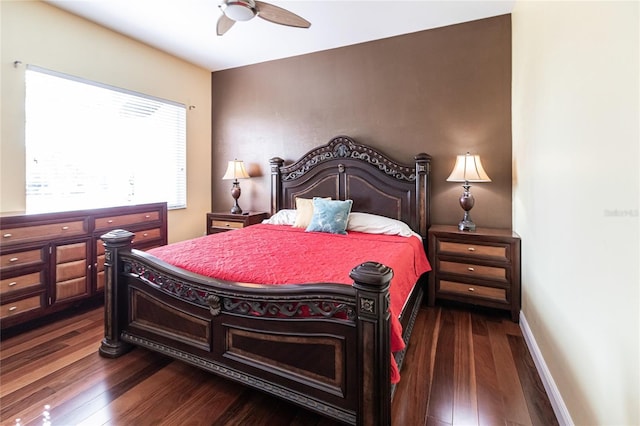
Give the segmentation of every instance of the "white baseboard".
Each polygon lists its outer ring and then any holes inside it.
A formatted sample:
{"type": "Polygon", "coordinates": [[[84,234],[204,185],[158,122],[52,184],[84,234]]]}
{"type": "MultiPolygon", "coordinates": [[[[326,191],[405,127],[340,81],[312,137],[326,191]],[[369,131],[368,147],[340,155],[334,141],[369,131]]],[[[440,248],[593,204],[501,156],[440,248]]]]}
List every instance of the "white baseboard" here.
{"type": "Polygon", "coordinates": [[[536,341],[526,320],[524,313],[520,311],[520,326],[525,340],[542,381],[557,419],[561,426],[573,426],[574,423],[571,417],[559,391],[542,355],[536,341]]]}

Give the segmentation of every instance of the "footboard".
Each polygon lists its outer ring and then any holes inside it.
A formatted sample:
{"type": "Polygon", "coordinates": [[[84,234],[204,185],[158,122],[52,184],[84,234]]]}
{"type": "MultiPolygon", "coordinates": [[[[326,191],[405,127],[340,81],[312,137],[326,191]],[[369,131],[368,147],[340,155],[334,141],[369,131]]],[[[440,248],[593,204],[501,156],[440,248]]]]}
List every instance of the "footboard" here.
{"type": "Polygon", "coordinates": [[[105,335],[100,348],[101,356],[114,358],[126,353],[134,344],[162,353],[227,378],[285,399],[311,410],[348,424],[390,425],[391,386],[390,377],[389,286],[393,271],[384,265],[368,262],[354,268],[350,275],[354,282],[352,286],[340,284],[316,284],[272,286],[236,283],[212,279],[178,269],[149,255],[131,248],[133,233],[117,230],[101,236],[106,246],[105,335]]]}

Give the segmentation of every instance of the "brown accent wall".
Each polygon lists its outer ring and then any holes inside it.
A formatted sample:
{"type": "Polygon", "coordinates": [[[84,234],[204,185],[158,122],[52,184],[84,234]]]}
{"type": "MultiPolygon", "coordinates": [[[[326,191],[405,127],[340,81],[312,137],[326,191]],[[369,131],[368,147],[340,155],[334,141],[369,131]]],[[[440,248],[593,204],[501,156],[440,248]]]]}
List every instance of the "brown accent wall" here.
{"type": "MultiPolygon", "coordinates": [[[[492,182],[476,184],[471,188],[477,202],[470,215],[478,226],[511,227],[511,15],[496,17],[335,49],[212,73],[212,210],[225,211],[231,207],[230,182],[221,180],[228,160],[236,158],[244,160],[253,179],[240,182],[243,192],[239,201],[243,210],[269,210],[269,158],[278,156],[290,161],[297,159],[315,146],[326,143],[335,135],[348,135],[360,142],[379,148],[394,158],[410,163],[416,153],[425,152],[433,156],[432,181],[432,223],[457,224],[463,214],[457,200],[462,192],[460,184],[445,182],[457,155],[468,151],[480,155],[492,182]]],[[[256,48],[269,48],[256,41],[256,48]]],[[[295,37],[297,29],[291,29],[291,37],[295,37]]]]}

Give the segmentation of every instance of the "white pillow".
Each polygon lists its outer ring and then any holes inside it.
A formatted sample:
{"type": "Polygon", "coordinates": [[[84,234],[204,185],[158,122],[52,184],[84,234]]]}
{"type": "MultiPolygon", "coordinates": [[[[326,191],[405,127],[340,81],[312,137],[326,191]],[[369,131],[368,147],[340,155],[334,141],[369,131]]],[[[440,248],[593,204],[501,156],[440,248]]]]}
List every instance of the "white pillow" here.
{"type": "Polygon", "coordinates": [[[351,212],[348,219],[347,230],[368,233],[376,234],[397,235],[407,237],[414,235],[421,239],[420,235],[416,233],[404,222],[390,218],[382,216],[358,212],[351,212]]]}
{"type": "Polygon", "coordinates": [[[292,225],[295,223],[296,215],[296,209],[282,209],[273,215],[269,218],[262,221],[262,223],[266,224],[283,225],[292,225]]]}

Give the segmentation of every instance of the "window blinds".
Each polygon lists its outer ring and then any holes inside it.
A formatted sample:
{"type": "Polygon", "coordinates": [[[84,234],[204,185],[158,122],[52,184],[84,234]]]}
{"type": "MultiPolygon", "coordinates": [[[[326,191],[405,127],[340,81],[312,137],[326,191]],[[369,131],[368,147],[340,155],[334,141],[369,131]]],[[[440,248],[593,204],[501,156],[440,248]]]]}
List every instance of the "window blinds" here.
{"type": "Polygon", "coordinates": [[[71,76],[29,65],[26,70],[25,131],[26,165],[26,203],[28,212],[56,211],[166,201],[169,208],[186,208],[186,107],[182,104],[71,76]]]}

